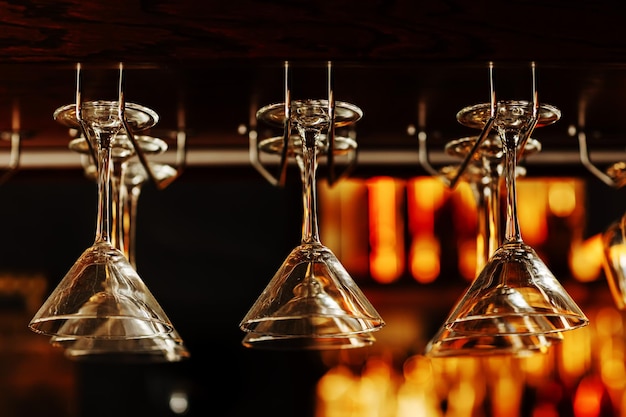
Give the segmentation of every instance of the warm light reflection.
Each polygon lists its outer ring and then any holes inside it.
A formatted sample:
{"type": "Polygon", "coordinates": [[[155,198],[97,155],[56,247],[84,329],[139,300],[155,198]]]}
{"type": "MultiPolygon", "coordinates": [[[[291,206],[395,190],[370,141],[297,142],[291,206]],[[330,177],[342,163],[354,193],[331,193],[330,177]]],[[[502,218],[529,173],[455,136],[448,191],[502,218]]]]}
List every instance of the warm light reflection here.
{"type": "Polygon", "coordinates": [[[348,367],[340,365],[327,372],[320,380],[317,385],[317,394],[318,402],[316,410],[316,416],[321,417],[331,417],[348,415],[354,415],[357,406],[353,400],[352,392],[358,380],[348,367]]]}
{"type": "Polygon", "coordinates": [[[448,412],[452,415],[465,416],[472,416],[478,406],[482,403],[485,393],[485,388],[484,381],[481,381],[475,377],[481,372],[477,361],[473,358],[457,358],[456,374],[448,388],[447,397],[447,402],[448,412]]]}
{"type": "Polygon", "coordinates": [[[604,248],[604,254],[602,262],[602,266],[615,302],[619,309],[626,310],[626,295],[624,287],[624,277],[626,273],[626,246],[622,243],[612,243],[604,248]]]}
{"type": "Polygon", "coordinates": [[[317,388],[318,406],[316,410],[316,417],[338,417],[351,416],[376,417],[386,415],[391,404],[395,404],[395,398],[398,390],[397,383],[398,375],[392,367],[379,358],[371,358],[366,364],[360,375],[355,374],[347,367],[341,365],[328,372],[319,380],[317,388]]]}
{"type": "Polygon", "coordinates": [[[587,376],[582,379],[577,388],[574,397],[573,405],[575,417],[598,417],[600,416],[603,391],[603,387],[599,380],[594,376],[587,376]]]}
{"type": "Polygon", "coordinates": [[[522,178],[517,181],[518,207],[518,218],[521,231],[524,241],[531,246],[535,247],[541,245],[548,237],[547,210],[548,182],[544,180],[522,178]]]}
{"type": "Polygon", "coordinates": [[[417,236],[412,240],[410,251],[410,271],[415,280],[421,283],[429,283],[435,281],[439,275],[440,271],[440,252],[439,241],[431,235],[426,235],[422,236],[417,236]]]}
{"type": "Polygon", "coordinates": [[[367,188],[362,180],[354,179],[344,179],[330,186],[326,180],[319,181],[320,196],[319,203],[320,233],[325,245],[330,248],[341,261],[343,265],[353,276],[367,276],[369,272],[369,238],[367,228],[362,226],[368,223],[368,211],[367,188]]]}
{"type": "Polygon", "coordinates": [[[494,401],[492,401],[493,405],[493,415],[496,417],[514,417],[520,415],[521,392],[521,385],[524,382],[512,374],[507,373],[506,369],[511,369],[505,367],[494,381],[493,395],[494,401]],[[507,401],[497,401],[502,398],[507,398],[507,401]]]}
{"type": "MultiPolygon", "coordinates": [[[[318,383],[317,417],[375,416],[396,417],[424,416],[443,417],[525,417],[581,417],[626,415],[626,348],[623,316],[610,301],[607,287],[607,299],[595,300],[603,307],[595,310],[581,304],[590,319],[590,326],[566,333],[562,342],[542,353],[521,358],[503,357],[449,358],[428,359],[418,353],[424,346],[414,346],[416,341],[430,341],[429,318],[416,314],[415,310],[393,304],[387,335],[377,336],[377,351],[359,357],[363,364],[354,359],[346,359],[347,366],[334,363],[318,383]],[[380,351],[393,357],[379,358],[380,351]]],[[[456,263],[458,274],[472,278],[476,275],[477,256],[476,215],[474,197],[462,187],[449,191],[438,179],[418,177],[405,181],[384,176],[368,180],[355,180],[367,189],[368,227],[370,250],[369,267],[376,282],[390,282],[409,272],[417,283],[426,283],[439,278],[443,268],[456,263]],[[457,258],[446,258],[448,263],[442,263],[441,258],[451,254],[457,258]]],[[[582,284],[598,279],[602,257],[599,236],[583,239],[585,231],[584,182],[574,179],[552,178],[535,180],[526,178],[519,180],[520,226],[524,240],[543,254],[550,256],[566,252],[572,277],[582,284]]],[[[339,202],[345,197],[362,201],[362,194],[336,191],[339,202]]],[[[339,234],[346,233],[344,217],[339,234]]]]}
{"type": "Polygon", "coordinates": [[[458,248],[458,267],[460,275],[467,281],[471,281],[476,277],[483,265],[478,264],[479,255],[477,252],[477,246],[482,247],[483,243],[476,239],[459,239],[458,248]]]}
{"type": "Polygon", "coordinates": [[[568,334],[560,344],[561,349],[564,360],[559,361],[559,366],[558,370],[561,377],[568,381],[574,381],[590,367],[592,360],[592,327],[587,326],[566,333],[568,334]]]}
{"type": "Polygon", "coordinates": [[[599,278],[602,272],[603,252],[602,234],[597,234],[582,242],[572,244],[569,254],[568,260],[570,269],[574,278],[580,282],[590,282],[599,278]]]}
{"type": "Polygon", "coordinates": [[[486,237],[478,232],[478,216],[476,196],[471,187],[468,183],[463,182],[456,187],[451,197],[453,204],[453,217],[458,253],[458,266],[459,274],[467,281],[472,281],[480,271],[486,262],[484,250],[487,244],[486,237]]]}
{"type": "Polygon", "coordinates": [[[619,311],[612,307],[606,307],[599,310],[595,317],[596,325],[596,338],[599,342],[595,347],[599,360],[600,372],[600,377],[604,385],[608,388],[610,392],[614,392],[619,396],[626,388],[626,368],[625,337],[622,316],[619,311]]]}
{"type": "Polygon", "coordinates": [[[521,374],[523,374],[527,383],[532,386],[537,386],[548,376],[553,374],[556,363],[554,355],[556,349],[550,349],[544,354],[536,354],[518,358],[519,369],[521,374]]]}
{"type": "Polygon", "coordinates": [[[561,417],[558,410],[556,409],[556,405],[552,403],[547,402],[545,403],[540,403],[533,409],[532,413],[532,417],[561,417]]]}
{"type": "Polygon", "coordinates": [[[469,236],[475,237],[477,229],[477,206],[476,197],[470,185],[465,182],[461,182],[456,187],[450,196],[453,203],[453,221],[458,235],[469,236]]]}
{"type": "Polygon", "coordinates": [[[440,244],[435,232],[435,212],[444,202],[446,195],[444,185],[440,180],[430,177],[412,178],[407,184],[407,211],[409,230],[412,238],[409,253],[409,266],[412,277],[419,283],[430,283],[438,278],[440,271],[440,244]]]}
{"type": "MultiPolygon", "coordinates": [[[[477,203],[470,185],[462,181],[452,191],[438,179],[431,177],[414,177],[407,180],[383,176],[366,179],[345,179],[331,186],[320,180],[320,229],[326,245],[335,252],[349,271],[356,276],[368,276],[378,283],[392,283],[409,274],[417,283],[427,284],[437,280],[442,274],[441,258],[446,256],[445,272],[449,271],[450,265],[456,265],[455,275],[471,281],[482,268],[484,261],[485,236],[478,235],[477,203]]],[[[533,247],[547,263],[551,263],[550,257],[569,251],[568,265],[573,277],[580,282],[595,281],[601,276],[603,257],[599,251],[599,236],[582,241],[585,232],[584,181],[568,178],[543,178],[537,179],[521,178],[518,182],[518,216],[524,241],[533,247]]],[[[504,233],[504,212],[501,228],[504,233]]]]}
{"type": "Polygon", "coordinates": [[[379,283],[389,283],[398,279],[404,271],[404,225],[400,211],[404,200],[402,196],[403,183],[390,177],[377,177],[367,180],[367,186],[369,198],[369,228],[370,256],[370,276],[379,283]]]}
{"type": "Polygon", "coordinates": [[[419,354],[409,354],[401,362],[397,352],[394,360],[374,354],[363,358],[361,376],[340,364],[328,370],[318,384],[317,417],[362,416],[408,417],[413,416],[524,417],[580,417],[625,416],[626,386],[624,379],[624,321],[625,317],[613,306],[587,307],[585,309],[590,319],[589,326],[569,332],[561,343],[551,347],[547,353],[520,358],[511,356],[452,357],[431,359],[419,354]],[[393,363],[403,363],[399,368],[394,368],[393,363]]]}
{"type": "Polygon", "coordinates": [[[554,180],[549,183],[548,194],[548,204],[550,213],[558,217],[566,217],[571,215],[576,208],[577,203],[575,182],[571,181],[566,181],[554,180]]]}

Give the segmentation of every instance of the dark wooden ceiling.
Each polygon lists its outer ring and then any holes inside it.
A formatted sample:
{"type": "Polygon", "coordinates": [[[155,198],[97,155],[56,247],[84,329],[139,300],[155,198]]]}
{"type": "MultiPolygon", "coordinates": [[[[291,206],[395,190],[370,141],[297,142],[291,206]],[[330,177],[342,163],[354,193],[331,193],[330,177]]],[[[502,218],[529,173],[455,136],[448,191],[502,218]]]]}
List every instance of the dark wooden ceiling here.
{"type": "Polygon", "coordinates": [[[167,0],[90,2],[75,0],[29,2],[18,0],[0,2],[0,130],[11,130],[11,108],[18,102],[25,149],[67,148],[68,132],[51,118],[56,107],[75,102],[76,63],[83,64],[82,81],[86,97],[116,98],[118,63],[124,62],[127,100],[146,105],[157,111],[162,118],[155,132],[163,136],[178,129],[177,109],[184,108],[189,148],[246,148],[247,136],[236,133],[238,125],[254,125],[254,113],[260,106],[284,100],[284,61],[290,61],[293,98],[325,98],[328,61],[332,62],[336,98],[362,107],[365,116],[357,125],[359,142],[366,151],[416,149],[416,139],[406,133],[407,126],[421,124],[436,150],[451,139],[477,133],[456,123],[455,114],[464,106],[489,101],[488,61],[495,64],[495,87],[499,98],[531,99],[530,62],[536,62],[540,101],[556,105],[563,113],[561,121],[539,133],[545,152],[575,153],[578,144],[567,128],[584,126],[595,140],[590,146],[622,150],[623,113],[626,90],[626,32],[618,2],[602,1],[484,1],[432,0],[424,3],[412,0],[384,1],[211,1],[167,0]]]}
{"type": "Polygon", "coordinates": [[[407,62],[475,63],[489,60],[524,61],[555,61],[567,63],[623,61],[626,43],[619,3],[607,1],[487,1],[432,0],[424,3],[408,0],[321,1],[239,0],[226,2],[178,0],[119,0],[92,2],[76,0],[46,1],[28,1],[14,0],[0,2],[1,46],[3,60],[12,62],[71,63],[78,61],[160,63],[187,65],[201,65],[225,60],[264,61],[295,59],[355,61],[360,63],[407,62]]]}

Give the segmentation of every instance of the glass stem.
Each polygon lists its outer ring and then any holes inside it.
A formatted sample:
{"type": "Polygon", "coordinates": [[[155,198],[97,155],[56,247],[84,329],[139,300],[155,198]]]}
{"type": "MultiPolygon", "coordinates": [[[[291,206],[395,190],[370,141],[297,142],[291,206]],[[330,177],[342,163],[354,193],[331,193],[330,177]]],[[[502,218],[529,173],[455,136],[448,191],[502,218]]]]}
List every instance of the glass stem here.
{"type": "Polygon", "coordinates": [[[94,133],[96,137],[95,146],[98,162],[98,207],[97,214],[96,243],[102,242],[111,243],[111,182],[111,174],[112,170],[111,163],[111,143],[114,133],[103,131],[96,129],[94,133]]]}
{"type": "Polygon", "coordinates": [[[501,178],[498,168],[498,164],[493,164],[487,161],[483,165],[485,174],[485,178],[478,178],[470,182],[477,204],[478,220],[477,229],[477,258],[476,262],[477,274],[481,271],[488,260],[495,251],[501,245],[500,208],[500,192],[501,178]]]}
{"type": "Polygon", "coordinates": [[[136,223],[138,202],[143,183],[138,183],[126,187],[127,193],[126,191],[124,202],[124,217],[126,221],[124,225],[125,239],[125,252],[131,265],[136,269],[135,239],[136,235],[136,223]]]}
{"type": "Polygon", "coordinates": [[[112,159],[112,169],[110,181],[111,185],[111,195],[112,199],[111,212],[111,222],[112,226],[111,231],[111,240],[114,247],[126,253],[124,249],[125,248],[124,227],[124,201],[125,187],[122,180],[124,176],[124,168],[126,163],[115,158],[112,159]]]}
{"type": "Polygon", "coordinates": [[[506,201],[506,222],[505,243],[522,243],[522,239],[519,224],[517,209],[516,180],[517,160],[517,145],[519,141],[519,132],[506,129],[501,129],[500,135],[502,139],[503,146],[505,154],[505,164],[504,171],[506,183],[507,198],[506,201]]]}
{"type": "Polygon", "coordinates": [[[302,237],[302,244],[320,243],[318,226],[316,194],[316,183],[317,157],[316,142],[319,135],[319,131],[312,129],[300,129],[300,134],[302,138],[302,160],[300,165],[303,188],[303,214],[302,237]]]}

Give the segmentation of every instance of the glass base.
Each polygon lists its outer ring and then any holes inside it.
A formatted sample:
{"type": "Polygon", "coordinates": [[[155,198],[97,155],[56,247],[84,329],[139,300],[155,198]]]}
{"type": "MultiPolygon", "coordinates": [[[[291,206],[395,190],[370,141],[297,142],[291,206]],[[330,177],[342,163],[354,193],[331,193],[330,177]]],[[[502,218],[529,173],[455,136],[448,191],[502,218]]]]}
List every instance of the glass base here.
{"type": "MultiPolygon", "coordinates": [[[[118,125],[122,122],[119,119],[119,102],[115,101],[87,101],[81,104],[81,111],[83,121],[97,122],[100,128],[104,129],[110,125],[118,125]]],[[[126,103],[124,110],[126,121],[133,131],[133,132],[140,131],[150,128],[157,124],[159,120],[158,114],[146,107],[132,103],[126,103]]],[[[81,127],[76,114],[76,104],[71,104],[60,107],[54,112],[53,117],[56,121],[67,127],[78,129],[81,127]]]]}
{"type": "Polygon", "coordinates": [[[272,350],[331,350],[360,348],[370,346],[375,342],[374,336],[370,332],[351,335],[332,337],[280,337],[250,332],[246,334],[242,342],[243,346],[249,348],[272,350]]]}
{"type": "MultiPolygon", "coordinates": [[[[478,161],[483,159],[490,160],[495,162],[504,160],[504,151],[501,139],[496,135],[491,134],[486,137],[474,154],[473,159],[478,161]]],[[[445,147],[445,152],[449,155],[464,158],[469,154],[478,138],[477,136],[472,136],[453,140],[447,143],[445,147]]],[[[537,139],[529,138],[526,143],[520,157],[531,155],[541,151],[541,144],[537,139]]]]}
{"type": "MultiPolygon", "coordinates": [[[[502,125],[511,128],[517,127],[519,129],[531,119],[533,112],[533,103],[528,101],[520,100],[507,100],[497,102],[496,111],[495,126],[502,125]]],[[[456,117],[458,122],[465,126],[482,130],[491,116],[491,103],[483,103],[463,108],[458,112],[456,117]]],[[[560,119],[561,115],[561,111],[557,108],[551,105],[545,104],[540,104],[538,110],[536,127],[543,127],[554,123],[560,119]]]]}
{"type": "MultiPolygon", "coordinates": [[[[350,125],[356,122],[362,118],[363,114],[362,110],[355,105],[345,102],[335,101],[335,115],[334,119],[335,127],[341,127],[350,125]]],[[[286,118],[285,107],[285,103],[277,103],[263,107],[257,111],[256,116],[258,121],[263,121],[271,125],[278,127],[284,127],[286,118]]],[[[291,102],[291,106],[290,110],[292,114],[297,114],[299,110],[308,108],[314,106],[324,108],[328,108],[329,104],[327,100],[296,100],[291,102]]]]}

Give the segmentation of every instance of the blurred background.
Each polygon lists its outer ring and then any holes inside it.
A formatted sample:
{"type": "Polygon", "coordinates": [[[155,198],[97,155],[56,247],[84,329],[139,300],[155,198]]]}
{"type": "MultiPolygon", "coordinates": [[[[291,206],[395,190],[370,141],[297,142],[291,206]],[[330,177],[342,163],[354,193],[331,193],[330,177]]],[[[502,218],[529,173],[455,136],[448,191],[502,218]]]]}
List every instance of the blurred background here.
{"type": "Polygon", "coordinates": [[[611,2],[573,3],[432,1],[425,5],[410,1],[330,2],[239,1],[221,4],[161,0],[100,4],[68,0],[0,3],[0,175],[0,218],[3,222],[0,257],[0,414],[9,417],[42,415],[72,417],[175,415],[346,417],[464,416],[579,417],[625,415],[624,313],[614,301],[603,268],[602,234],[623,215],[626,204],[621,180],[609,184],[582,162],[580,137],[585,137],[592,166],[602,174],[612,167],[617,179],[626,156],[623,120],[626,69],[622,17],[611,2]],[[77,133],[54,120],[55,109],[77,102],[77,63],[81,63],[83,100],[118,100],[121,62],[123,66],[125,100],[152,108],[161,120],[145,133],[165,140],[169,149],[156,160],[180,167],[180,176],[162,190],[147,181],[137,205],[136,269],[182,336],[191,358],[176,363],[78,362],[26,327],[31,318],[84,250],[93,243],[96,232],[97,184],[85,175],[82,157],[67,147],[77,133]],[[541,355],[427,359],[423,350],[477,272],[477,202],[465,180],[450,188],[432,174],[419,158],[419,139],[423,137],[430,163],[437,169],[461,162],[444,151],[450,141],[480,133],[456,122],[461,108],[491,100],[489,64],[493,62],[496,98],[532,100],[531,62],[536,64],[538,100],[561,109],[560,121],[533,132],[542,149],[520,160],[526,172],[518,178],[519,221],[524,241],[533,247],[590,319],[590,326],[568,333],[562,342],[541,355]],[[257,161],[273,175],[279,171],[276,157],[254,154],[253,140],[281,136],[281,130],[258,122],[255,114],[263,105],[285,102],[285,62],[289,62],[292,99],[327,98],[330,78],[335,98],[361,107],[364,117],[344,132],[359,143],[356,164],[339,182],[329,184],[327,160],[320,160],[318,188],[321,241],[332,250],[387,323],[370,348],[339,351],[264,351],[244,348],[239,323],[302,235],[302,187],[296,165],[290,162],[284,186],[274,186],[258,169],[257,161]],[[19,163],[11,167],[19,137],[19,163]]]}

